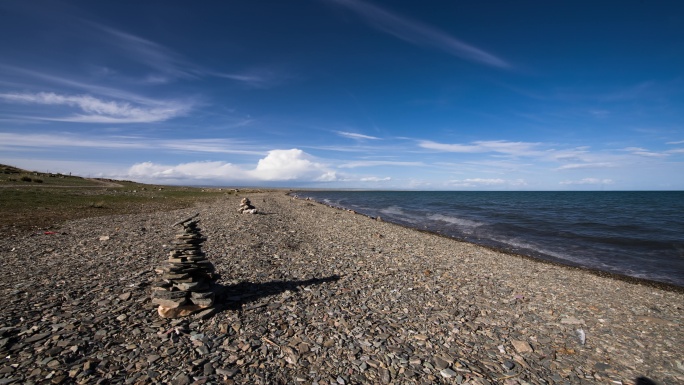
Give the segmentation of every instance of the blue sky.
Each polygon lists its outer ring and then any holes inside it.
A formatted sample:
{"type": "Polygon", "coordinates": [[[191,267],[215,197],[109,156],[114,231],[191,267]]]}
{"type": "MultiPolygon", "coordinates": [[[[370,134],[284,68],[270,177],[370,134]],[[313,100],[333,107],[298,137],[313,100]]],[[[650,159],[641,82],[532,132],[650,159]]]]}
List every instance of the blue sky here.
{"type": "Polygon", "coordinates": [[[684,1],[411,1],[311,0],[285,1],[37,1],[9,0],[0,3],[0,163],[38,170],[170,184],[346,188],[468,190],[589,190],[684,189],[684,1]]]}

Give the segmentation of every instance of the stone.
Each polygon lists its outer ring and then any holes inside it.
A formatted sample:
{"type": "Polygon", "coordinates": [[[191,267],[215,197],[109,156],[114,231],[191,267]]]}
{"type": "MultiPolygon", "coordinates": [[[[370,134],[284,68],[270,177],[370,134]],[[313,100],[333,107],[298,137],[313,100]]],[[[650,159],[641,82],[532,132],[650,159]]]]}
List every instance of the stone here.
{"type": "Polygon", "coordinates": [[[444,369],[449,367],[451,363],[440,357],[437,356],[433,358],[434,364],[435,369],[440,370],[444,369]]]}
{"type": "Polygon", "coordinates": [[[230,378],[234,377],[239,371],[237,368],[229,368],[231,369],[223,368],[219,368],[217,369],[216,370],[216,374],[224,376],[230,378]]]}
{"type": "Polygon", "coordinates": [[[575,325],[584,324],[584,321],[580,319],[578,319],[574,317],[564,317],[566,318],[562,318],[560,322],[562,324],[568,324],[575,325]]]}
{"type": "Polygon", "coordinates": [[[529,353],[533,351],[532,347],[530,346],[528,342],[524,341],[516,340],[511,340],[511,343],[517,352],[522,354],[525,353],[529,353]]]}
{"type": "Polygon", "coordinates": [[[209,307],[213,305],[214,301],[215,300],[211,297],[207,298],[191,298],[190,301],[191,302],[196,305],[203,307],[209,307]]]}
{"type": "Polygon", "coordinates": [[[383,384],[388,384],[391,382],[391,378],[389,370],[386,368],[379,368],[379,372],[381,381],[383,384]]]}
{"type": "Polygon", "coordinates": [[[440,375],[445,378],[451,378],[457,375],[457,374],[454,370],[447,368],[440,370],[440,375]]]}
{"type": "Polygon", "coordinates": [[[172,381],[171,382],[172,385],[186,385],[190,384],[191,378],[187,375],[184,374],[179,376],[172,381]]]}
{"type": "Polygon", "coordinates": [[[152,298],[166,299],[170,300],[175,299],[183,299],[187,297],[187,293],[182,291],[159,290],[156,290],[152,292],[152,298]]]}
{"type": "Polygon", "coordinates": [[[171,309],[177,308],[184,305],[188,304],[189,300],[184,297],[182,298],[167,299],[161,298],[153,298],[151,303],[156,304],[161,306],[159,307],[163,307],[171,309]]]}
{"type": "Polygon", "coordinates": [[[40,341],[46,338],[52,334],[48,332],[46,333],[41,333],[35,334],[25,339],[24,342],[28,343],[32,343],[40,341]]]}

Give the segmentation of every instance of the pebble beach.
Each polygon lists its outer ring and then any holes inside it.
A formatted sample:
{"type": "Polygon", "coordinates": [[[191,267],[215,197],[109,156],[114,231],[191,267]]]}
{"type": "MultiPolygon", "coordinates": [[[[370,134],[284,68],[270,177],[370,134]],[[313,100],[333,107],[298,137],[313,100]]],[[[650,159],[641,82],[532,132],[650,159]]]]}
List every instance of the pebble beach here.
{"type": "Polygon", "coordinates": [[[54,231],[0,238],[0,253],[5,271],[0,280],[0,352],[0,384],[552,384],[684,384],[684,290],[637,283],[534,260],[407,228],[274,191],[231,195],[212,203],[176,211],[90,218],[65,223],[54,231]],[[216,273],[214,309],[179,318],[161,319],[150,295],[161,276],[154,270],[166,260],[177,229],[171,225],[198,212],[204,250],[216,273]],[[241,199],[248,196],[258,213],[238,213],[241,199]]]}

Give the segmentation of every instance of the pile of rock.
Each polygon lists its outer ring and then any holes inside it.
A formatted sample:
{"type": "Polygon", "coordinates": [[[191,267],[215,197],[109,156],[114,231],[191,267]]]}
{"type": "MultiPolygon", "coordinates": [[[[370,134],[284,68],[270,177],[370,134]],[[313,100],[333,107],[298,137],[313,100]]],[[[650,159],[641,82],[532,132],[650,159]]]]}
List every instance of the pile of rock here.
{"type": "Polygon", "coordinates": [[[152,302],[159,305],[158,312],[162,318],[173,318],[185,316],[200,310],[211,308],[214,304],[215,293],[211,290],[214,277],[214,266],[206,257],[201,247],[202,243],[207,240],[202,235],[198,226],[198,214],[176,223],[172,226],[181,225],[184,229],[175,236],[174,244],[168,259],[156,270],[161,276],[162,280],[158,282],[152,293],[152,302]]]}
{"type": "Polygon", "coordinates": [[[249,199],[245,197],[241,201],[240,207],[239,207],[238,211],[241,213],[246,214],[244,213],[251,214],[255,214],[257,213],[257,209],[252,205],[249,199]]]}

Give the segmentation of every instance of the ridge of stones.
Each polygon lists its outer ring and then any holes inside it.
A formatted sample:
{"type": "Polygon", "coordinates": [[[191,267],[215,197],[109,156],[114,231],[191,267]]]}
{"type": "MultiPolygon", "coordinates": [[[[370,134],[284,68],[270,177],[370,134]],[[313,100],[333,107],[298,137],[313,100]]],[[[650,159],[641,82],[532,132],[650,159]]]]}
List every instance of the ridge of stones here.
{"type": "Polygon", "coordinates": [[[176,318],[186,316],[204,309],[212,308],[214,304],[215,294],[213,290],[214,273],[215,269],[202,250],[202,245],[206,240],[198,226],[198,213],[190,217],[173,224],[175,226],[182,225],[182,230],[176,234],[168,259],[157,268],[156,272],[161,275],[161,280],[156,282],[151,295],[153,303],[159,305],[158,310],[159,315],[164,318],[176,318]]]}

